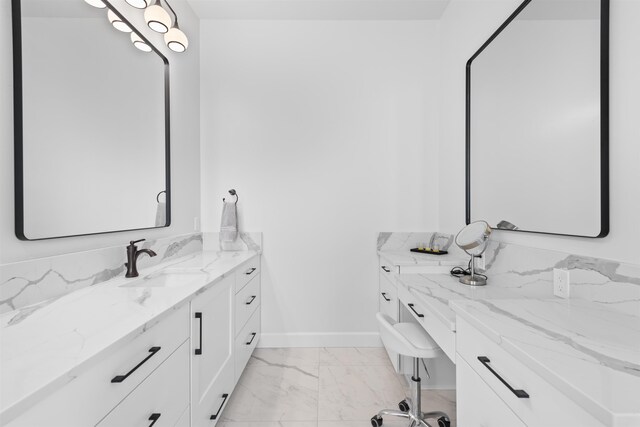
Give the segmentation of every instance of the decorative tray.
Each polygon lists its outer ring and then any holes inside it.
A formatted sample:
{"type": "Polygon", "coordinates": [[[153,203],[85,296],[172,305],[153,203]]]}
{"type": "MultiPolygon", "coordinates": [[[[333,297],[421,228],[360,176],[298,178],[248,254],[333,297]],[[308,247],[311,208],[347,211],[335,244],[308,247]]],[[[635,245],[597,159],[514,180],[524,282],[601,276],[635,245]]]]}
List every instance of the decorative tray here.
{"type": "Polygon", "coordinates": [[[443,255],[448,254],[448,251],[444,250],[437,250],[437,251],[430,249],[426,248],[424,249],[414,248],[409,250],[412,252],[421,253],[425,254],[436,255],[443,255]]]}

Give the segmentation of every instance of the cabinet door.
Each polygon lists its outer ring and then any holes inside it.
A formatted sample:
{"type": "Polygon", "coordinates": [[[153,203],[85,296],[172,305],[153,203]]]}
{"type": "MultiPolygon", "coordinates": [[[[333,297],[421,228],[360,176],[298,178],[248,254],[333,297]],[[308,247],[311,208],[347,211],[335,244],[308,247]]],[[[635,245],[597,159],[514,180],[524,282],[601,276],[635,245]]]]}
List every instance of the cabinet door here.
{"type": "Polygon", "coordinates": [[[219,413],[226,400],[220,405],[216,406],[220,396],[231,393],[234,383],[233,348],[234,344],[233,323],[233,312],[234,280],[233,275],[216,284],[192,301],[191,305],[192,325],[191,331],[192,385],[192,398],[191,402],[192,412],[192,422],[194,427],[202,425],[213,425],[218,417],[211,420],[211,416],[219,413]]]}
{"type": "Polygon", "coordinates": [[[458,425],[466,427],[527,427],[462,358],[459,357],[456,365],[457,415],[457,421],[458,425]]]}
{"type": "Polygon", "coordinates": [[[242,374],[260,338],[261,324],[261,316],[260,307],[257,307],[255,311],[245,326],[237,335],[235,342],[235,381],[237,382],[242,374]]]}

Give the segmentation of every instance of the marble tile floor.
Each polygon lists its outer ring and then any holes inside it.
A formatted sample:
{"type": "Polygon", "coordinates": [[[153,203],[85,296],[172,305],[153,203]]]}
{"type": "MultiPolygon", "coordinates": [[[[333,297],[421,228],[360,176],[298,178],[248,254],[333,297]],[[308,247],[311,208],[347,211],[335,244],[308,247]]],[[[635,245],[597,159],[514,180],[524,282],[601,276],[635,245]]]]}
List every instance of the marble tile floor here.
{"type": "MultiPolygon", "coordinates": [[[[281,348],[277,349],[256,349],[223,412],[219,427],[361,427],[370,426],[370,418],[380,409],[397,407],[397,403],[409,393],[403,378],[396,374],[383,348],[281,348]]],[[[455,390],[423,391],[423,411],[440,410],[449,414],[455,427],[455,390]]],[[[387,418],[383,425],[389,427],[405,427],[409,424],[402,420],[387,418]]]]}

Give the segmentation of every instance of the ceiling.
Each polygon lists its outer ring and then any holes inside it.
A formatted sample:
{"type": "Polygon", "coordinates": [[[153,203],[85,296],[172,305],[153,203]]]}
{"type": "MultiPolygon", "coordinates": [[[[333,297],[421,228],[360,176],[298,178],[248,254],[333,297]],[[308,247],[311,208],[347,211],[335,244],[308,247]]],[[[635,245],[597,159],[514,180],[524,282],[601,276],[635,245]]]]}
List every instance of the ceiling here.
{"type": "Polygon", "coordinates": [[[450,0],[187,0],[200,19],[251,19],[298,20],[436,20],[441,17],[450,0]]]}

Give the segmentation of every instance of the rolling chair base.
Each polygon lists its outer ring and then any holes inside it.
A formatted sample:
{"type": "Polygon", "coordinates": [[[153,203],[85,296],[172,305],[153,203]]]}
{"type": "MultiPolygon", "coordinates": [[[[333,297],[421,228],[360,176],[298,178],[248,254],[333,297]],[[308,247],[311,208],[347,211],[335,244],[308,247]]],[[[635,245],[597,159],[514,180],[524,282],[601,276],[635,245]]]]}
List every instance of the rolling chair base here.
{"type": "Polygon", "coordinates": [[[373,427],[381,427],[383,424],[383,416],[391,416],[403,418],[407,418],[409,422],[408,427],[432,427],[432,425],[426,422],[426,419],[436,419],[438,427],[450,427],[450,421],[446,413],[438,411],[423,413],[418,416],[409,412],[397,410],[382,410],[370,420],[373,427]]]}
{"type": "Polygon", "coordinates": [[[371,418],[371,423],[372,427],[381,427],[383,423],[383,416],[392,416],[409,419],[409,427],[434,427],[425,420],[427,419],[435,419],[437,423],[437,427],[450,427],[450,420],[447,414],[441,411],[425,412],[421,412],[421,380],[419,376],[420,369],[419,364],[419,359],[414,358],[413,369],[413,375],[411,379],[413,386],[411,389],[411,395],[410,403],[405,399],[399,403],[399,410],[386,409],[379,412],[371,418]]]}

